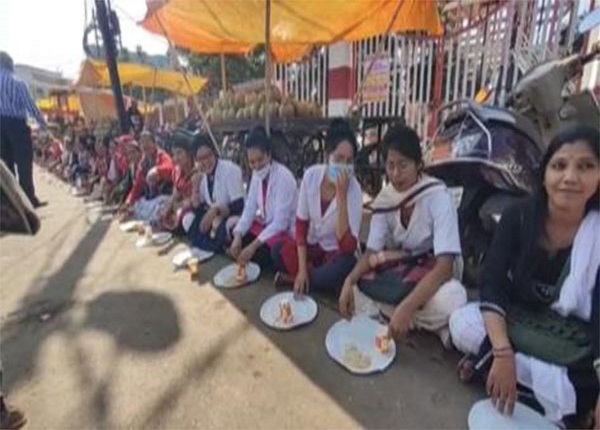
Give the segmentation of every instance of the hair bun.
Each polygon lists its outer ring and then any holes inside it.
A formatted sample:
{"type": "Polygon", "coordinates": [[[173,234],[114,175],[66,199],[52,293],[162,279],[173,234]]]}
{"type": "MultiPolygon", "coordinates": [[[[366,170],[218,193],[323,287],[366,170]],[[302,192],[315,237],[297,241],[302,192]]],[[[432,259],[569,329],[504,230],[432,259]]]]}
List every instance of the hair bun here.
{"type": "Polygon", "coordinates": [[[339,143],[343,141],[348,141],[352,146],[355,154],[357,151],[357,142],[355,133],[347,120],[340,118],[336,118],[331,121],[327,131],[325,142],[327,151],[332,152],[336,149],[339,143]]]}
{"type": "Polygon", "coordinates": [[[271,144],[270,139],[266,131],[265,127],[261,125],[257,125],[252,128],[246,137],[245,142],[245,148],[258,148],[270,154],[270,148],[271,144]]]}

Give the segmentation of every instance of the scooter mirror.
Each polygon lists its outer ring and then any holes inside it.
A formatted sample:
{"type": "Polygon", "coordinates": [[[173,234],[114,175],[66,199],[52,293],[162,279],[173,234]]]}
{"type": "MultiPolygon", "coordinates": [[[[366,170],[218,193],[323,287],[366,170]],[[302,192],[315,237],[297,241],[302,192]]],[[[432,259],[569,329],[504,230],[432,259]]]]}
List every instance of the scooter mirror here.
{"type": "Polygon", "coordinates": [[[580,22],[578,26],[578,33],[582,34],[587,32],[595,28],[600,25],[600,7],[594,10],[586,15],[580,22]]]}

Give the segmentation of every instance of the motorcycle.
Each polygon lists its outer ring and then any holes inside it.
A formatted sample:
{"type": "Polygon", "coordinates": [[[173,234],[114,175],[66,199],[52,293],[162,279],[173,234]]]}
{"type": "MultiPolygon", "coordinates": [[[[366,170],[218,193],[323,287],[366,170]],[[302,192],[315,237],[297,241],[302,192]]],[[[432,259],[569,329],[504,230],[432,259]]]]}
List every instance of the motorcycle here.
{"type": "Polygon", "coordinates": [[[515,202],[533,193],[539,173],[539,163],[551,137],[561,130],[575,123],[581,123],[597,127],[600,122],[600,109],[592,91],[572,93],[570,82],[582,72],[583,65],[597,57],[600,52],[598,44],[589,55],[576,54],[566,58],[543,63],[533,68],[521,78],[508,98],[504,108],[481,104],[468,100],[455,101],[440,108],[439,116],[449,109],[454,109],[440,125],[428,151],[427,173],[443,180],[451,190],[458,211],[464,262],[463,278],[466,285],[477,286],[483,261],[494,231],[504,209],[515,202]]]}

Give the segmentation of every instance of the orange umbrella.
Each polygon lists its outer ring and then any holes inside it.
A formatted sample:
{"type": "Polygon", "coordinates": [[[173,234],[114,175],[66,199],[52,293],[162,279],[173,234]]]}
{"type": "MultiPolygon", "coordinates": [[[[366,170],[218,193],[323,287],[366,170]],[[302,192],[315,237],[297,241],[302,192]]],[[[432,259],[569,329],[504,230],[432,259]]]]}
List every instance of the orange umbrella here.
{"type": "MultiPolygon", "coordinates": [[[[390,33],[416,32],[439,36],[443,31],[435,0],[273,0],[271,4],[271,52],[276,60],[282,62],[297,60],[309,51],[315,45],[327,44],[342,40],[354,41],[386,33],[388,28],[390,33]],[[395,16],[394,22],[390,23],[390,19],[395,16]]],[[[196,53],[222,53],[243,54],[266,42],[265,31],[266,0],[207,0],[201,1],[179,0],[148,1],[148,11],[141,25],[149,31],[168,37],[176,46],[187,48],[196,53]]]]}

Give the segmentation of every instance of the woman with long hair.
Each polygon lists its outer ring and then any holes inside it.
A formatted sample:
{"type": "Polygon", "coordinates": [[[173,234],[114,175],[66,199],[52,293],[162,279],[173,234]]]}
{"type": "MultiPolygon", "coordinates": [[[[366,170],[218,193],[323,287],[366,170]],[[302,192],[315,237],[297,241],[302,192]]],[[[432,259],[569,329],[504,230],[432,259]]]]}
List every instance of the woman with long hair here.
{"type": "Polygon", "coordinates": [[[577,126],[559,133],[551,142],[542,160],[540,186],[536,195],[505,210],[496,231],[486,259],[480,289],[480,303],[470,304],[454,313],[449,321],[452,339],[457,348],[468,355],[459,363],[459,377],[464,380],[487,373],[487,391],[499,410],[511,414],[517,397],[518,384],[531,392],[550,420],[574,420],[577,426],[588,426],[595,406],[595,427],[600,428],[600,404],[598,400],[598,380],[600,376],[598,302],[599,298],[600,232],[599,196],[600,172],[600,134],[597,129],[577,126]]]}

